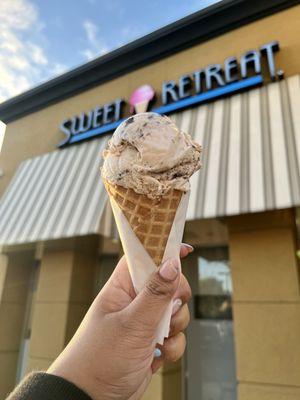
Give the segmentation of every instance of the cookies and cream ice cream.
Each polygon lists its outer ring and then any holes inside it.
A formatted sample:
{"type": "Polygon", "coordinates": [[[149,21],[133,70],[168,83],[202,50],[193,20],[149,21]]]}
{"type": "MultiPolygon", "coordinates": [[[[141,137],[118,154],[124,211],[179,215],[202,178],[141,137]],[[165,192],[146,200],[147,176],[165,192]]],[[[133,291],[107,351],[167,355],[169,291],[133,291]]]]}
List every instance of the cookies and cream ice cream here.
{"type": "Polygon", "coordinates": [[[146,195],[150,198],[156,198],[164,195],[172,189],[176,189],[185,192],[190,189],[189,180],[190,176],[201,167],[200,158],[201,146],[192,140],[189,135],[179,130],[172,120],[165,116],[150,112],[138,114],[129,118],[118,127],[110,140],[108,148],[104,153],[104,162],[101,175],[109,182],[133,190],[137,193],[146,195]]]}

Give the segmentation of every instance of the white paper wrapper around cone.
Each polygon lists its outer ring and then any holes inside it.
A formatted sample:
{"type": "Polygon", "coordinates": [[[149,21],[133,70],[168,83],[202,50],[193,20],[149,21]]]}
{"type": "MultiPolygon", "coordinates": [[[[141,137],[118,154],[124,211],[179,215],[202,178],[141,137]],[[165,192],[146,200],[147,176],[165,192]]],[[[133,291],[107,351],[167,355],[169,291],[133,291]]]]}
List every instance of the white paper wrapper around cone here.
{"type": "MultiPolygon", "coordinates": [[[[118,206],[114,199],[110,197],[110,201],[126,258],[134,287],[137,294],[143,288],[149,277],[157,268],[154,262],[141,243],[133,231],[128,221],[123,213],[118,206]]],[[[163,259],[163,263],[167,258],[179,256],[180,246],[182,239],[189,197],[189,192],[184,194],[183,194],[177,210],[167,243],[163,259]]],[[[156,335],[156,343],[163,344],[165,337],[168,337],[169,333],[169,329],[172,310],[172,303],[171,301],[160,323],[156,335]]]]}

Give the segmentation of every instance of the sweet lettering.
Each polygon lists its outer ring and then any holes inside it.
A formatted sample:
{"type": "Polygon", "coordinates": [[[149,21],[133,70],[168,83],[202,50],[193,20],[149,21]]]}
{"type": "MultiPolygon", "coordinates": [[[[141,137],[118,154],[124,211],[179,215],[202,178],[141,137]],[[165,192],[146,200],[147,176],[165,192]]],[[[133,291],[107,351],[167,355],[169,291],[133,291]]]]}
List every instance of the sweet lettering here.
{"type": "Polygon", "coordinates": [[[124,103],[124,99],[118,99],[113,102],[109,103],[102,106],[97,106],[89,112],[87,113],[82,112],[81,114],[72,117],[63,121],[60,126],[60,130],[64,133],[66,137],[58,146],[61,147],[67,144],[70,140],[72,135],[79,135],[89,130],[98,128],[104,125],[117,121],[121,118],[121,114],[122,106],[124,103]]]}

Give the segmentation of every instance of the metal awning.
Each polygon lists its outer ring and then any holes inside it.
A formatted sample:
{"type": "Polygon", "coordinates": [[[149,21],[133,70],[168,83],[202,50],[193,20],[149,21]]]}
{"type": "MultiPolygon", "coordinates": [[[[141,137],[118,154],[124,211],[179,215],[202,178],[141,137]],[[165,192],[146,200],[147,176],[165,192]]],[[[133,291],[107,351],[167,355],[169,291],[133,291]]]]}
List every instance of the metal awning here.
{"type": "MultiPolygon", "coordinates": [[[[191,182],[192,189],[187,217],[189,220],[233,215],[300,206],[300,75],[269,85],[173,115],[172,117],[181,129],[192,134],[195,139],[203,145],[203,169],[193,176],[191,182]]],[[[0,202],[0,244],[7,245],[40,241],[98,233],[110,237],[113,226],[112,214],[107,205],[106,193],[100,177],[101,154],[108,140],[108,136],[41,156],[22,162],[0,202]]]]}
{"type": "Polygon", "coordinates": [[[106,145],[108,136],[78,145],[56,151],[25,161],[21,163],[10,184],[1,200],[0,207],[0,244],[6,245],[49,240],[98,233],[109,234],[108,222],[100,224],[101,218],[107,202],[107,196],[100,177],[101,154],[106,145]]]}
{"type": "Polygon", "coordinates": [[[209,218],[287,208],[300,205],[300,74],[275,83],[202,106],[196,109],[186,111],[175,117],[175,121],[185,132],[191,132],[195,139],[203,145],[203,167],[201,171],[193,176],[191,182],[192,189],[187,217],[189,219],[209,218]]]}

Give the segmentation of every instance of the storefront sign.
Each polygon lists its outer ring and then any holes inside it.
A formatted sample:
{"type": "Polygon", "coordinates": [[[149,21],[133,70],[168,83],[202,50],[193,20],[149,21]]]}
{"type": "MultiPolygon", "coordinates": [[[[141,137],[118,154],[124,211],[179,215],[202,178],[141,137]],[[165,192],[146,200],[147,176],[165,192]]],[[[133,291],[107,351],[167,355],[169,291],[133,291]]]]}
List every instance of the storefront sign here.
{"type": "MultiPolygon", "coordinates": [[[[230,57],[225,60],[223,65],[219,64],[213,64],[189,74],[182,75],[177,81],[172,80],[162,83],[161,94],[161,106],[157,108],[152,108],[153,102],[159,99],[150,85],[144,85],[136,89],[129,98],[130,113],[144,112],[150,109],[154,112],[162,114],[167,114],[213,100],[228,95],[252,88],[263,84],[263,75],[269,76],[272,81],[283,78],[283,71],[275,69],[274,53],[279,50],[279,44],[276,40],[262,46],[257,50],[249,50],[238,59],[234,57],[230,57]]],[[[113,130],[124,120],[123,107],[127,102],[121,98],[103,105],[97,106],[88,113],[84,113],[65,120],[61,124],[60,129],[67,137],[60,143],[58,147],[62,147],[74,143],[104,134],[113,130]]]]}

